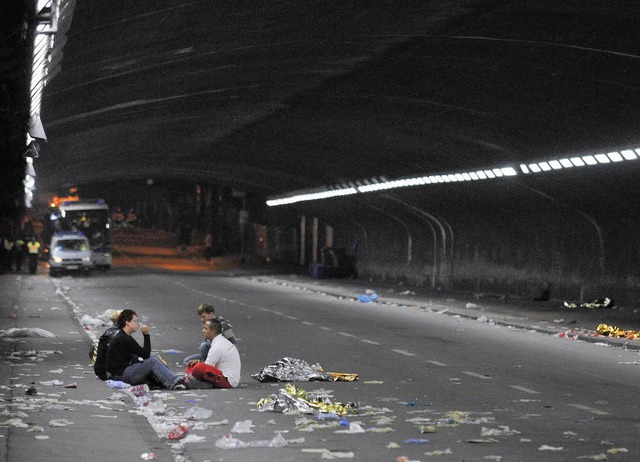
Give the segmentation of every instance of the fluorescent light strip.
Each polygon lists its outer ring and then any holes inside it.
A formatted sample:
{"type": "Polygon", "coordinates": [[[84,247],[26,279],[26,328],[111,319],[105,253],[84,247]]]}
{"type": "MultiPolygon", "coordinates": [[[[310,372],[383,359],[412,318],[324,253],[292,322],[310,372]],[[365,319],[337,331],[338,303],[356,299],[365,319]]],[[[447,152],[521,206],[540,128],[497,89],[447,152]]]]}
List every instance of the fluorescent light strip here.
{"type": "MultiPolygon", "coordinates": [[[[324,199],[360,193],[365,193],[411,186],[445,183],[485,180],[518,175],[518,171],[512,167],[501,167],[470,172],[455,173],[406,178],[363,185],[357,187],[298,194],[287,197],[267,200],[267,205],[272,206],[284,205],[299,202],[324,199]]],[[[519,165],[520,171],[525,174],[545,172],[569,168],[589,166],[635,160],[640,159],[640,148],[634,148],[620,151],[564,158],[519,165]]]]}
{"type": "Polygon", "coordinates": [[[329,190],[315,193],[303,194],[285,198],[269,200],[267,201],[267,205],[272,206],[284,205],[299,202],[323,199],[340,196],[356,194],[357,190],[354,188],[346,188],[348,189],[334,190],[329,190]]]}
{"type": "Polygon", "coordinates": [[[615,163],[632,160],[637,160],[640,156],[640,148],[619,151],[614,151],[603,154],[587,155],[578,157],[564,158],[555,160],[543,161],[537,163],[523,164],[520,165],[521,172],[527,174],[544,172],[566,168],[589,166],[604,164],[615,163]]]}

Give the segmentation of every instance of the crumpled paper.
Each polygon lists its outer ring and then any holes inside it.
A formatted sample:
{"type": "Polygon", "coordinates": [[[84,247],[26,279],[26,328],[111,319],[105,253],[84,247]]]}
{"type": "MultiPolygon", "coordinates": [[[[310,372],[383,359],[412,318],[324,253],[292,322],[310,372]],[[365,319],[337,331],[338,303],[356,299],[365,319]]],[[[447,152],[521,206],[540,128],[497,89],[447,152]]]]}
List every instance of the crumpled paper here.
{"type": "Polygon", "coordinates": [[[316,396],[311,393],[307,394],[305,390],[299,389],[295,384],[287,384],[284,388],[280,389],[277,394],[261,399],[257,404],[258,411],[263,412],[267,411],[284,413],[294,411],[310,414],[325,413],[334,412],[340,415],[344,415],[356,412],[357,405],[354,403],[343,404],[338,402],[334,403],[326,396],[316,396]]]}

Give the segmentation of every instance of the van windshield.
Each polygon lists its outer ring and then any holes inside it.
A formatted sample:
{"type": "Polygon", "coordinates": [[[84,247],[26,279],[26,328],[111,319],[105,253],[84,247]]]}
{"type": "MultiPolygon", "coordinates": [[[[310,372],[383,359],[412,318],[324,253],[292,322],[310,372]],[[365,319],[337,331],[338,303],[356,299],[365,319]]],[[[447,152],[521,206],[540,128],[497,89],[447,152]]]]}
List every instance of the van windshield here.
{"type": "Polygon", "coordinates": [[[61,240],[57,242],[56,249],[60,250],[85,251],[88,250],[85,240],[79,239],[67,239],[65,240],[61,240]]]}

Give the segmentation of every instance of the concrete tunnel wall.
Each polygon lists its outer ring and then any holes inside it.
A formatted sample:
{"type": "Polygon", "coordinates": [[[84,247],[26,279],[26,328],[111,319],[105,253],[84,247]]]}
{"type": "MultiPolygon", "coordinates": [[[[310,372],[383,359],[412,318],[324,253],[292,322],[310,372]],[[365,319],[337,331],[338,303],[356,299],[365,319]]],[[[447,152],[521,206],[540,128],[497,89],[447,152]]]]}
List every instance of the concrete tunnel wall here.
{"type": "MultiPolygon", "coordinates": [[[[461,292],[490,297],[532,299],[542,296],[546,287],[554,300],[587,301],[612,296],[620,306],[634,306],[640,291],[640,241],[636,232],[639,224],[637,217],[616,218],[606,213],[599,216],[584,215],[552,205],[523,204],[520,208],[505,210],[484,210],[444,213],[440,218],[449,225],[443,243],[441,230],[426,219],[397,210],[383,210],[367,219],[337,219],[333,217],[320,220],[318,246],[324,246],[323,228],[327,223],[333,228],[334,247],[349,248],[358,241],[357,271],[360,278],[432,288],[442,293],[461,292]]],[[[307,216],[307,264],[311,261],[311,232],[309,228],[312,218],[307,216]]],[[[280,242],[295,242],[290,233],[300,234],[293,226],[288,233],[280,231],[280,242]]],[[[295,255],[299,250],[290,249],[282,255],[295,255]]]]}

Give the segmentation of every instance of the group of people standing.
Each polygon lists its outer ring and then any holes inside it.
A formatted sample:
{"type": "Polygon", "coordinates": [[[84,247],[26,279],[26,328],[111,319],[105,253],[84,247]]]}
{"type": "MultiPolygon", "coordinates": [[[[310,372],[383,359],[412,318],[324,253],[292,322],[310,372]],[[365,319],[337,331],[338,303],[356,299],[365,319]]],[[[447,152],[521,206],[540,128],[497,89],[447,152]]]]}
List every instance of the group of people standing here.
{"type": "Polygon", "coordinates": [[[240,382],[241,364],[239,353],[235,345],[236,341],[231,324],[223,318],[215,315],[214,306],[205,303],[198,307],[197,311],[202,321],[203,340],[197,353],[184,358],[185,374],[176,374],[158,357],[151,355],[150,328],[139,321],[136,311],[128,309],[117,312],[114,318],[114,326],[105,331],[98,342],[94,371],[101,380],[120,380],[131,385],[154,383],[171,390],[198,388],[236,388],[240,382]],[[143,336],[142,347],[131,335],[140,330],[143,336]]]}
{"type": "Polygon", "coordinates": [[[25,257],[28,257],[28,268],[33,275],[37,269],[38,259],[40,252],[40,244],[34,235],[26,238],[20,238],[14,239],[11,235],[0,236],[0,273],[9,273],[13,271],[19,273],[22,271],[22,267],[25,257]]]}

